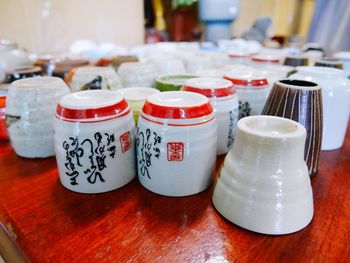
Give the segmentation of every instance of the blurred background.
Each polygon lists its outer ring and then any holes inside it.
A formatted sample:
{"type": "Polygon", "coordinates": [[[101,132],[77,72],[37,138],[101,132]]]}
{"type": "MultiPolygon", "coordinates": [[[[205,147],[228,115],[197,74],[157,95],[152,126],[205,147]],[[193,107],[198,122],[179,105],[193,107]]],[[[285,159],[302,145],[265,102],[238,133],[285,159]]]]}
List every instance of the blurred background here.
{"type": "Polygon", "coordinates": [[[302,42],[318,42],[329,53],[339,50],[350,50],[350,0],[344,0],[232,0],[130,0],[126,1],[118,0],[0,0],[0,38],[5,38],[16,42],[22,47],[33,52],[45,53],[64,52],[68,50],[75,41],[82,40],[90,40],[91,44],[114,43],[123,46],[129,46],[162,41],[196,41],[217,40],[218,36],[223,38],[226,34],[228,38],[241,37],[251,38],[253,25],[260,19],[261,26],[266,28],[266,35],[260,41],[275,40],[271,45],[285,45],[302,42]]]}

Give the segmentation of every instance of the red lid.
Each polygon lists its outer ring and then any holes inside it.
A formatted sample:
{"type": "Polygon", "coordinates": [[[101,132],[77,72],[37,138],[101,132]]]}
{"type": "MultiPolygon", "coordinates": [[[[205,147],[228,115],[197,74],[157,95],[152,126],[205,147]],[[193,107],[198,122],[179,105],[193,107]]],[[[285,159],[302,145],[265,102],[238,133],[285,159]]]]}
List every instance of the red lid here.
{"type": "Polygon", "coordinates": [[[183,91],[188,91],[198,93],[210,98],[226,97],[235,94],[235,90],[232,84],[228,81],[224,79],[218,78],[194,78],[186,81],[184,86],[180,89],[183,91]]]}
{"type": "Polygon", "coordinates": [[[150,96],[146,101],[142,109],[143,113],[157,118],[168,119],[187,119],[198,118],[202,117],[207,116],[213,113],[213,109],[208,99],[201,95],[196,93],[180,91],[174,91],[172,92],[164,92],[155,94],[150,96]],[[191,99],[191,97],[198,97],[194,99],[200,103],[183,103],[186,99],[186,97],[191,99]],[[171,99],[171,98],[179,100],[178,106],[173,103],[167,105],[167,99],[171,99]],[[160,101],[160,103],[157,102],[160,101]]]}

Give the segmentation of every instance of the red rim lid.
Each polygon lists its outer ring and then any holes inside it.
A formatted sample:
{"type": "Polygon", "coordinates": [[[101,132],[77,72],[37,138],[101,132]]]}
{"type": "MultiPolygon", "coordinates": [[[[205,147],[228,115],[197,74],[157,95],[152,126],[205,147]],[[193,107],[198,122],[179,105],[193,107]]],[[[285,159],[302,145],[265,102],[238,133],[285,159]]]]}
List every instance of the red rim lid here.
{"type": "Polygon", "coordinates": [[[253,73],[246,73],[248,74],[237,75],[232,74],[234,75],[227,74],[224,78],[232,82],[234,85],[249,86],[259,87],[268,85],[268,81],[267,81],[266,77],[261,76],[252,74],[253,73]]]}
{"type": "Polygon", "coordinates": [[[148,97],[142,109],[143,113],[157,118],[168,119],[189,119],[198,118],[202,117],[207,116],[213,113],[213,109],[208,99],[202,95],[197,93],[182,91],[171,91],[167,92],[163,92],[152,95],[148,97]]]}
{"type": "Polygon", "coordinates": [[[188,91],[198,93],[203,95],[209,98],[215,98],[231,96],[231,95],[235,94],[235,90],[233,86],[232,82],[229,81],[225,79],[219,78],[194,78],[186,81],[184,86],[180,89],[183,91],[188,91]]]}
{"type": "Polygon", "coordinates": [[[252,57],[252,61],[257,62],[262,62],[279,63],[280,61],[280,59],[278,57],[270,55],[255,55],[252,57]]]}

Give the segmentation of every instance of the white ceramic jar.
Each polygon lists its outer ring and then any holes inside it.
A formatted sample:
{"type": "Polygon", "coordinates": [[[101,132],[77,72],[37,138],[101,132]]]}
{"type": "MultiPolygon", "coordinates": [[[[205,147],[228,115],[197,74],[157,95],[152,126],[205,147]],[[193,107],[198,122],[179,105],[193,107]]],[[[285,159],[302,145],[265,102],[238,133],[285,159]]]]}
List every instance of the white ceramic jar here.
{"type": "Polygon", "coordinates": [[[77,68],[72,78],[71,82],[70,87],[72,91],[76,91],[92,89],[104,89],[111,90],[123,88],[121,82],[117,74],[113,68],[107,67],[92,67],[81,67],[77,68]]]}
{"type": "Polygon", "coordinates": [[[64,95],[69,93],[69,89],[62,79],[54,77],[33,77],[14,81],[9,87],[6,104],[6,119],[10,142],[16,153],[20,156],[30,158],[42,158],[54,155],[53,128],[54,115],[57,102],[64,95]]]}
{"type": "Polygon", "coordinates": [[[334,54],[334,57],[337,58],[342,61],[344,70],[346,77],[350,79],[350,52],[348,51],[343,51],[334,54]]]}
{"type": "Polygon", "coordinates": [[[181,90],[199,93],[207,97],[214,109],[218,127],[217,130],[218,134],[217,155],[226,154],[231,148],[234,137],[234,133],[238,118],[238,101],[236,93],[232,83],[228,80],[217,78],[194,78],[186,81],[181,90]]]}
{"type": "Polygon", "coordinates": [[[256,54],[251,57],[251,61],[250,62],[252,66],[257,67],[265,67],[266,65],[273,64],[280,64],[282,60],[282,59],[280,56],[272,54],[256,54]]]}
{"type": "Polygon", "coordinates": [[[315,82],[321,87],[323,104],[323,133],[321,150],[331,150],[340,148],[343,145],[350,114],[350,82],[344,75],[344,71],[339,69],[324,67],[308,67],[305,66],[296,68],[297,72],[289,77],[295,79],[300,79],[315,82]]]}
{"type": "Polygon", "coordinates": [[[236,135],[233,147],[226,157],[213,193],[213,203],[218,212],[235,224],[252,231],[267,234],[285,234],[297,231],[308,225],[313,216],[313,195],[307,166],[304,160],[304,151],[306,131],[302,125],[292,120],[273,116],[251,116],[242,119],[237,123],[236,135]]]}
{"type": "Polygon", "coordinates": [[[236,90],[238,98],[239,104],[239,115],[238,119],[248,116],[256,115],[260,115],[267,99],[269,91],[268,81],[264,75],[255,70],[247,71],[243,70],[241,71],[237,71],[227,72],[224,78],[230,80],[233,84],[236,90]]]}
{"type": "Polygon", "coordinates": [[[119,92],[127,101],[133,114],[136,124],[141,111],[147,97],[153,94],[161,92],[157,89],[156,89],[148,87],[130,87],[128,88],[120,89],[119,92]]]}
{"type": "Polygon", "coordinates": [[[204,190],[212,183],[212,177],[216,161],[217,137],[217,127],[214,112],[208,100],[205,96],[191,92],[179,91],[157,93],[148,97],[138,121],[137,144],[136,142],[137,152],[138,178],[143,186],[151,191],[162,195],[171,196],[185,196],[195,194],[204,190]]]}
{"type": "Polygon", "coordinates": [[[54,133],[56,157],[59,172],[60,180],[64,187],[76,192],[85,193],[98,193],[110,191],[123,186],[131,181],[135,175],[135,154],[134,147],[135,129],[133,118],[127,102],[118,92],[103,90],[90,90],[70,94],[63,97],[57,106],[56,117],[54,124],[54,133]]]}
{"type": "Polygon", "coordinates": [[[131,87],[140,86],[155,87],[155,81],[159,74],[156,68],[152,63],[140,62],[128,62],[120,65],[118,69],[118,74],[121,80],[124,87],[131,87]]]}

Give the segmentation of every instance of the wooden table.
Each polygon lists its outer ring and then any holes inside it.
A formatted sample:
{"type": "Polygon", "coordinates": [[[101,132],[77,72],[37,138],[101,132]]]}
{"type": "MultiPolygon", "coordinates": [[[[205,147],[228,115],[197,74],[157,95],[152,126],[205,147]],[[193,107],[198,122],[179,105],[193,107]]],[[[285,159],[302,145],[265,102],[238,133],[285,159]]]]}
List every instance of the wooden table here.
{"type": "MultiPolygon", "coordinates": [[[[137,180],[118,190],[104,194],[88,195],[74,193],[65,189],[59,182],[55,159],[30,160],[16,156],[8,143],[0,143],[0,219],[15,243],[10,243],[3,237],[2,247],[7,246],[4,257],[14,259],[16,255],[9,255],[13,248],[21,250],[28,260],[34,262],[203,262],[257,262],[350,262],[350,130],[343,149],[321,153],[319,174],[312,181],[314,193],[315,214],[312,223],[306,228],[296,233],[282,236],[271,236],[258,234],[242,229],[227,221],[216,212],[211,202],[212,188],[193,196],[182,198],[171,198],[159,196],[144,189],[137,180]]],[[[223,158],[218,161],[219,166],[223,158]]]]}

